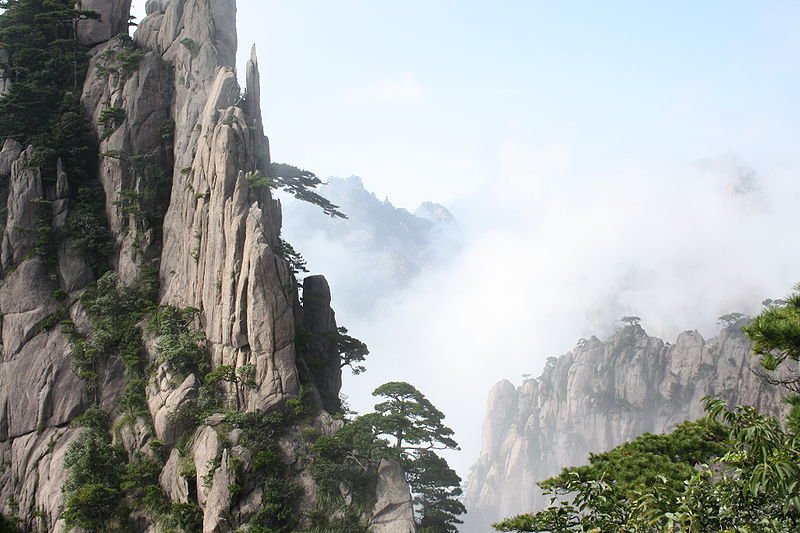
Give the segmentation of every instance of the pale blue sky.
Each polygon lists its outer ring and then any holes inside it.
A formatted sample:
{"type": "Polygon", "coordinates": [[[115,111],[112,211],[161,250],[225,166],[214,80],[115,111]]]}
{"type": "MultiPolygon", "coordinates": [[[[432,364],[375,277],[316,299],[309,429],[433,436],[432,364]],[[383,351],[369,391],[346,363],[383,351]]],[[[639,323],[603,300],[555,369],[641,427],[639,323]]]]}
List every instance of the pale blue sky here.
{"type": "MultiPolygon", "coordinates": [[[[582,335],[608,336],[620,315],[641,315],[645,329],[672,342],[679,331],[697,328],[706,336],[715,334],[717,317],[730,311],[757,312],[762,299],[782,296],[800,279],[796,213],[800,192],[800,106],[800,3],[771,1],[651,1],[575,2],[415,0],[239,0],[240,65],[256,42],[261,67],[264,117],[274,159],[308,168],[322,176],[359,174],[368,188],[410,210],[425,199],[448,205],[465,230],[465,251],[445,271],[429,273],[370,320],[336,316],[373,349],[367,374],[346,381],[346,393],[360,412],[371,407],[370,389],[387,380],[407,380],[419,386],[447,415],[465,451],[453,461],[463,475],[477,456],[484,401],[491,385],[504,376],[519,384],[521,373],[538,374],[547,356],[567,352],[582,335]]],[[[323,249],[302,250],[316,273],[335,271],[323,249]]]]}
{"type": "Polygon", "coordinates": [[[798,137],[800,73],[800,5],[796,2],[643,2],[423,1],[239,0],[240,54],[248,53],[251,42],[257,44],[264,82],[264,115],[276,159],[305,166],[323,175],[361,174],[368,186],[406,205],[426,199],[456,200],[460,193],[443,174],[461,174],[470,191],[501,170],[498,152],[505,141],[565,146],[589,167],[646,161],[683,162],[721,153],[734,153],[754,165],[781,163],[798,137]]]}

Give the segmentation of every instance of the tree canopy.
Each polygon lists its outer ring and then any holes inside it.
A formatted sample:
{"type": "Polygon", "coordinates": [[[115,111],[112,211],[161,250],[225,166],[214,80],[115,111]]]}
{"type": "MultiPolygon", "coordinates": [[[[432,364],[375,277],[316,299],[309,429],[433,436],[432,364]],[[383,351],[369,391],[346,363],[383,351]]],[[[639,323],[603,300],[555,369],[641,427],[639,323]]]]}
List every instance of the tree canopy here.
{"type": "Polygon", "coordinates": [[[14,138],[24,143],[33,143],[35,138],[46,139],[44,135],[52,126],[53,110],[60,109],[65,92],[80,90],[87,64],[86,48],[78,44],[75,27],[79,20],[100,17],[97,13],[75,9],[75,0],[1,0],[0,5],[5,11],[0,19],[0,48],[6,52],[6,61],[0,65],[4,77],[11,82],[10,90],[0,100],[0,138],[14,138]]]}
{"type": "Polygon", "coordinates": [[[444,415],[415,387],[405,382],[389,382],[373,390],[373,396],[382,397],[386,399],[374,406],[373,424],[377,435],[392,438],[391,445],[407,457],[414,456],[418,450],[430,450],[459,449],[458,445],[452,437],[453,431],[443,423],[444,415]]]}
{"type": "MultiPolygon", "coordinates": [[[[374,495],[376,475],[381,459],[397,460],[402,466],[412,493],[417,529],[418,533],[456,533],[460,515],[467,512],[460,500],[462,492],[460,487],[461,479],[436,450],[459,448],[452,438],[452,431],[442,423],[444,416],[413,386],[404,382],[391,382],[378,387],[373,394],[386,399],[375,406],[375,411],[347,421],[342,429],[334,435],[320,437],[314,445],[315,458],[311,470],[324,496],[328,498],[346,493],[352,497],[354,502],[366,494],[374,495]],[[413,428],[418,422],[420,430],[413,428]]],[[[331,531],[358,531],[358,529],[334,528],[331,522],[331,531]]]]}
{"type": "Polygon", "coordinates": [[[374,406],[375,412],[363,416],[369,421],[375,436],[386,439],[398,456],[407,474],[407,479],[412,490],[417,516],[418,531],[426,533],[455,533],[461,520],[457,517],[467,511],[459,499],[462,493],[460,486],[461,479],[449,466],[446,460],[437,454],[437,450],[458,450],[459,446],[453,438],[453,431],[443,423],[445,416],[415,387],[405,382],[389,382],[375,389],[372,395],[385,399],[374,406]]]}
{"type": "Polygon", "coordinates": [[[322,209],[325,214],[335,218],[348,218],[345,214],[339,210],[339,206],[335,205],[314,190],[323,183],[314,173],[287,164],[273,163],[270,166],[270,175],[267,182],[271,187],[283,189],[298,199],[316,205],[322,209]]]}
{"type": "Polygon", "coordinates": [[[800,392],[800,372],[797,368],[797,364],[800,359],[800,285],[796,285],[791,295],[782,300],[770,300],[763,312],[754,318],[752,322],[743,329],[753,343],[753,351],[760,359],[763,370],[760,375],[767,382],[785,387],[794,392],[800,392]]]}

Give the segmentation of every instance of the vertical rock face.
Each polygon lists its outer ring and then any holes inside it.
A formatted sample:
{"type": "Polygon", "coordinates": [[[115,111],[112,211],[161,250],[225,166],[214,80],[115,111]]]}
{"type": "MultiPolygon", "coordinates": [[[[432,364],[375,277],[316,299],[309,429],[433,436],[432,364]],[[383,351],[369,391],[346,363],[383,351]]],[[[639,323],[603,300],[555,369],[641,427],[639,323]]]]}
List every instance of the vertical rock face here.
{"type": "Polygon", "coordinates": [[[561,468],[585,463],[589,453],[607,450],[647,432],[660,433],[669,431],[683,421],[703,417],[702,398],[711,395],[724,399],[731,405],[749,404],[766,413],[780,413],[782,392],[779,388],[762,384],[751,370],[759,363],[751,354],[751,346],[738,325],[721,330],[718,337],[706,340],[696,331],[682,332],[674,345],[649,336],[638,326],[628,326],[605,342],[596,339],[582,340],[574,350],[556,359],[549,360],[540,378],[527,380],[516,389],[508,380],[497,383],[490,393],[484,425],[481,456],[470,473],[465,502],[469,512],[463,531],[473,533],[493,531],[489,525],[501,518],[542,508],[549,503],[534,484],[559,472],[561,468]]]}
{"type": "Polygon", "coordinates": [[[128,26],[131,4],[131,0],[78,0],[77,7],[82,10],[95,12],[100,16],[99,20],[86,20],[78,22],[78,38],[81,43],[90,47],[107,41],[120,34],[128,32],[128,26]]]}
{"type": "Polygon", "coordinates": [[[259,75],[254,51],[248,64],[246,99],[239,87],[233,67],[236,53],[235,2],[228,0],[177,0],[148,4],[150,14],[142,23],[135,38],[144,48],[174,66],[172,113],[174,120],[174,155],[170,202],[164,218],[161,261],[162,303],[182,307],[200,308],[215,365],[254,366],[256,387],[243,395],[246,410],[265,409],[300,391],[295,361],[294,284],[285,261],[277,250],[281,223],[280,206],[271,196],[268,187],[253,187],[248,177],[266,174],[269,156],[259,112],[259,75]]]}
{"type": "Polygon", "coordinates": [[[411,498],[409,487],[404,478],[403,470],[399,464],[393,461],[382,460],[379,469],[378,475],[377,494],[378,498],[374,508],[372,523],[369,529],[370,533],[414,533],[415,529],[411,498]]]}
{"type": "Polygon", "coordinates": [[[330,287],[323,276],[309,276],[304,279],[303,286],[303,325],[306,338],[304,344],[304,363],[309,367],[307,371],[314,376],[316,387],[319,392],[323,406],[328,410],[335,411],[339,408],[339,393],[342,384],[341,367],[341,361],[333,335],[337,334],[337,326],[334,313],[330,307],[331,299],[330,287]]]}
{"type": "MultiPolygon", "coordinates": [[[[80,42],[94,47],[80,100],[99,147],[96,176],[102,188],[96,209],[104,210],[114,247],[108,261],[120,286],[132,286],[146,273],[159,270],[161,305],[188,309],[208,348],[211,369],[226,370],[238,378],[224,383],[226,397],[213,407],[252,412],[283,408],[305,413],[306,433],[330,436],[342,426],[321,408],[337,409],[341,377],[339,355],[329,333],[337,331],[327,281],[317,275],[306,280],[307,305],[300,305],[296,281],[281,251],[281,207],[264,184],[271,157],[261,118],[259,71],[254,49],[246,68],[247,89],[240,89],[234,68],[236,51],[235,0],[149,0],[134,41],[125,35],[131,0],[82,0],[78,7],[99,12],[102,20],[78,23],[80,42]],[[298,355],[295,344],[299,325],[304,324],[316,349],[298,355]],[[312,400],[312,405],[301,403],[300,374],[312,400]]],[[[131,334],[142,342],[124,361],[115,347],[90,359],[96,387],[90,396],[73,369],[72,348],[78,338],[92,340],[109,332],[95,331],[80,297],[95,279],[92,269],[76,248],[68,218],[80,199],[61,160],[52,168],[37,167],[33,148],[6,140],[0,152],[0,440],[0,514],[16,517],[28,531],[63,531],[64,455],[84,430],[73,422],[94,403],[114,420],[113,438],[131,461],[149,457],[160,470],[155,477],[171,504],[185,504],[203,524],[189,527],[206,532],[224,533],[239,530],[276,498],[297,499],[292,508],[306,520],[317,503],[317,490],[310,472],[310,441],[292,424],[271,431],[277,447],[256,457],[242,428],[232,429],[224,414],[184,415],[200,402],[202,375],[178,375],[159,354],[158,341],[141,322],[131,334]],[[121,411],[123,390],[142,395],[138,410],[121,411]],[[286,494],[268,494],[264,479],[284,476],[286,494]],[[153,369],[132,376],[130,359],[153,369]]],[[[391,499],[392,515],[380,510],[375,519],[387,531],[413,531],[411,500],[400,469],[381,470],[380,501],[391,499]],[[392,516],[399,517],[400,529],[393,529],[392,516]]],[[[133,531],[156,531],[163,525],[141,512],[134,512],[133,531]]]]}

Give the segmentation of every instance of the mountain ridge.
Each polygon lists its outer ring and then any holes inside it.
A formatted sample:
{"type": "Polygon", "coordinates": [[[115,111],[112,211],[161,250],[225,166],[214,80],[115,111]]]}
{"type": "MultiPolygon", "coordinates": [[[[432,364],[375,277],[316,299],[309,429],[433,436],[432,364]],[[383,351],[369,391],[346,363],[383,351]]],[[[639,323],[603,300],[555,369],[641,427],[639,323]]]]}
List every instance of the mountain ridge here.
{"type": "Polygon", "coordinates": [[[525,379],[517,388],[508,380],[501,381],[490,390],[484,422],[481,456],[471,469],[464,500],[469,512],[462,531],[466,533],[486,533],[493,530],[488,526],[502,518],[543,508],[548,502],[535,484],[556,474],[564,467],[583,464],[591,453],[602,452],[645,433],[664,433],[686,420],[698,419],[704,415],[702,398],[708,395],[720,397],[730,405],[748,404],[765,413],[778,414],[784,410],[781,390],[762,383],[754,372],[760,362],[751,355],[751,345],[739,328],[746,323],[744,319],[721,330],[718,336],[706,340],[696,331],[682,332],[673,345],[648,334],[638,325],[625,326],[605,342],[596,338],[582,339],[574,349],[558,358],[551,358],[538,378],[525,379]]]}

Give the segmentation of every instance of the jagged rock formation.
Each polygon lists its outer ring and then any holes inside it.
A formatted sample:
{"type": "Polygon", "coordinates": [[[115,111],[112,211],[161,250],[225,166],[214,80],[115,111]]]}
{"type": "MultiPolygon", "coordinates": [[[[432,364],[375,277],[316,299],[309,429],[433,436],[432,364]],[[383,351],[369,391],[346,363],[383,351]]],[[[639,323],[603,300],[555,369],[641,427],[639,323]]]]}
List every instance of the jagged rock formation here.
{"type": "Polygon", "coordinates": [[[493,531],[489,525],[500,518],[544,508],[549,502],[534,484],[559,472],[562,467],[585,464],[589,453],[605,451],[646,432],[659,433],[667,432],[683,421],[703,417],[702,398],[709,395],[725,399],[730,405],[749,404],[763,412],[777,414],[781,409],[782,389],[762,384],[751,370],[757,367],[758,359],[752,356],[750,342],[742,335],[740,323],[722,330],[717,337],[706,340],[696,330],[681,333],[674,345],[648,335],[640,326],[627,326],[604,343],[596,338],[582,339],[572,351],[558,358],[550,358],[540,378],[526,379],[519,388],[504,379],[490,391],[483,431],[481,456],[471,470],[465,502],[469,512],[463,531],[473,533],[493,531]]]}
{"type": "MultiPolygon", "coordinates": [[[[339,357],[325,335],[336,328],[327,282],[319,276],[305,281],[310,304],[301,306],[296,282],[280,249],[281,209],[269,190],[250,179],[266,172],[271,158],[261,119],[259,77],[255,49],[247,66],[245,92],[240,91],[234,68],[236,51],[235,0],[149,0],[134,42],[119,33],[127,30],[131,0],[82,0],[81,8],[99,11],[103,19],[78,23],[79,41],[94,46],[80,101],[99,145],[97,177],[104,193],[104,208],[114,248],[109,261],[121,285],[129,285],[155,267],[160,277],[159,305],[197,310],[193,324],[206,340],[212,368],[226,367],[249,374],[247,387],[230,380],[223,384],[232,404],[241,412],[269,411],[298,400],[305,385],[316,408],[307,430],[319,435],[332,435],[341,426],[323,408],[335,405],[341,384],[339,357]],[[298,325],[305,324],[316,351],[297,348],[298,325]]],[[[220,430],[225,416],[215,414],[196,427],[186,428],[178,414],[200,399],[202,380],[197,374],[180,375],[159,355],[158,338],[147,332],[142,339],[147,362],[153,369],[143,386],[147,413],[119,417],[120,394],[128,377],[122,356],[111,353],[96,365],[96,392],[90,394],[73,369],[71,354],[74,337],[57,323],[65,319],[79,336],[90,339],[96,334],[80,296],[95,279],[91,264],[78,253],[64,225],[75,202],[67,171],[59,161],[56,180],[45,179],[32,158],[33,149],[8,140],[0,153],[0,190],[3,202],[0,293],[1,358],[0,369],[0,513],[18,518],[27,531],[64,531],[62,488],[66,479],[65,453],[85,430],[73,422],[94,402],[114,420],[114,440],[129,457],[157,458],[158,450],[166,451],[158,482],[171,502],[196,504],[201,509],[203,532],[230,532],[245,524],[262,507],[263,486],[252,479],[237,485],[257,461],[242,440],[242,429],[220,430]],[[37,249],[42,226],[62,236],[52,257],[37,249]]],[[[301,526],[317,498],[298,428],[289,428],[278,443],[285,473],[299,489],[301,526]]],[[[408,491],[401,470],[381,470],[378,499],[408,491]]],[[[406,531],[411,499],[395,502],[399,530],[380,513],[378,531],[406,531]]],[[[136,531],[158,531],[160,525],[137,513],[133,524],[136,531]]]]}
{"type": "Polygon", "coordinates": [[[381,201],[372,193],[366,190],[360,178],[353,176],[346,178],[331,178],[319,190],[349,217],[345,220],[332,218],[306,204],[292,200],[284,207],[287,217],[285,231],[287,238],[309,261],[311,268],[324,268],[337,290],[337,308],[346,316],[367,316],[375,310],[376,303],[407,286],[414,278],[427,269],[445,264],[459,248],[460,239],[456,220],[444,206],[426,201],[412,213],[402,208],[396,207],[388,200],[381,201]],[[351,276],[354,271],[360,272],[358,276],[351,276]]]}

